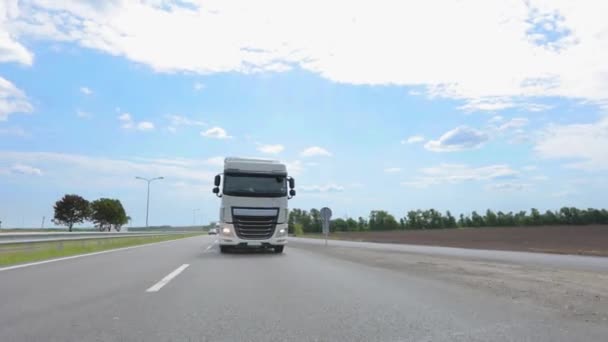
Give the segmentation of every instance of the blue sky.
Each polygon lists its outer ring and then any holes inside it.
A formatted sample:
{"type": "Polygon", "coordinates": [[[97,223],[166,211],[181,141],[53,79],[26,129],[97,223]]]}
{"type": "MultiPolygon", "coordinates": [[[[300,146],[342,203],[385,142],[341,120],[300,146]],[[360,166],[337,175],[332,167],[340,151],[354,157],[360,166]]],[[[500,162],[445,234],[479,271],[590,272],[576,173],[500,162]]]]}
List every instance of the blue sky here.
{"type": "Polygon", "coordinates": [[[330,206],[338,216],[365,216],[373,209],[386,209],[399,216],[412,209],[435,208],[459,213],[490,208],[499,210],[546,209],[564,206],[603,207],[608,186],[608,101],[607,56],[608,28],[592,6],[574,9],[565,2],[497,3],[468,1],[452,5],[454,32],[443,32],[427,19],[434,7],[392,8],[407,5],[362,3],[346,11],[315,1],[302,6],[300,16],[275,1],[263,1],[256,8],[246,2],[228,6],[216,1],[143,1],[138,3],[118,1],[102,6],[94,2],[8,1],[0,6],[0,215],[2,226],[38,226],[43,216],[52,217],[52,203],[66,193],[78,193],[91,200],[101,197],[120,198],[136,226],[145,223],[145,184],[133,177],[167,177],[152,185],[151,224],[191,225],[195,208],[198,223],[216,220],[219,202],[211,192],[212,177],[221,171],[222,156],[249,156],[283,160],[296,179],[298,193],[289,206],[303,208],[330,206]],[[325,11],[316,28],[300,28],[321,7],[325,11]],[[395,25],[402,32],[418,31],[395,37],[395,25]],[[473,15],[466,7],[475,6],[480,12],[473,15]]]}

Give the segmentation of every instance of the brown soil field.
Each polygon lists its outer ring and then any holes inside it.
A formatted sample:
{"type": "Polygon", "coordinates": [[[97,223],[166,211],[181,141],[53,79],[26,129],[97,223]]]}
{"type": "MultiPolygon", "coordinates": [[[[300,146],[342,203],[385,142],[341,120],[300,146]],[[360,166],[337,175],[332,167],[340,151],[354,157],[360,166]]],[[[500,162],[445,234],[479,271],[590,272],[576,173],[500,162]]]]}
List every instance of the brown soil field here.
{"type": "Polygon", "coordinates": [[[478,249],[503,250],[585,255],[608,256],[608,225],[593,225],[589,226],[552,226],[484,228],[449,229],[414,231],[345,232],[332,233],[331,238],[357,241],[425,245],[455,247],[478,249]]]}

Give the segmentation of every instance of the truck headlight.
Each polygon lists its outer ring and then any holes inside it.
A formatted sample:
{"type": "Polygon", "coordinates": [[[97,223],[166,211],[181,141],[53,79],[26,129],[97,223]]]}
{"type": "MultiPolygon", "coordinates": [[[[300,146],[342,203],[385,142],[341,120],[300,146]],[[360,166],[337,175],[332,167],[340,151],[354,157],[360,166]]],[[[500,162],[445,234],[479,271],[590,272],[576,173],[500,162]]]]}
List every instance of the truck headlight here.
{"type": "Polygon", "coordinates": [[[231,229],[228,227],[223,227],[222,230],[222,234],[224,235],[231,236],[232,234],[231,229]]]}
{"type": "Polygon", "coordinates": [[[282,228],[278,230],[277,235],[278,236],[283,236],[287,234],[287,230],[286,228],[282,228]]]}

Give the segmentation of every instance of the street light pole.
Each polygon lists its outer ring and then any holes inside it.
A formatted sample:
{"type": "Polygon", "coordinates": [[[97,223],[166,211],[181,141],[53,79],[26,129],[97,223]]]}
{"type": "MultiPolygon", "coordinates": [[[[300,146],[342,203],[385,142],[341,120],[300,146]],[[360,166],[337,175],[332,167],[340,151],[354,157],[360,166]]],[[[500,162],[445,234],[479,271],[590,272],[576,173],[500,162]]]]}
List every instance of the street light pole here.
{"type": "Polygon", "coordinates": [[[150,184],[151,182],[157,180],[161,180],[165,178],[163,177],[149,178],[151,179],[140,177],[135,177],[136,179],[143,180],[147,182],[147,196],[146,215],[146,227],[148,227],[149,210],[150,192],[150,184]]]}

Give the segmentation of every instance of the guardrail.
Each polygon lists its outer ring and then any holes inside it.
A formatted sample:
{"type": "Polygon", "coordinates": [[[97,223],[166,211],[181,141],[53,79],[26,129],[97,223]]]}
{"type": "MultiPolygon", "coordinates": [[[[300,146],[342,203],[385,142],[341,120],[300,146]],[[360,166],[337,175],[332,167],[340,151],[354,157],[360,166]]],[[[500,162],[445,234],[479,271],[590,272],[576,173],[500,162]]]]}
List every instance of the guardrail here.
{"type": "Polygon", "coordinates": [[[141,236],[154,236],[180,234],[189,234],[193,232],[189,231],[167,231],[163,232],[158,232],[61,232],[43,233],[39,232],[33,233],[0,233],[0,245],[7,244],[30,243],[36,242],[78,240],[132,237],[141,236]]]}

